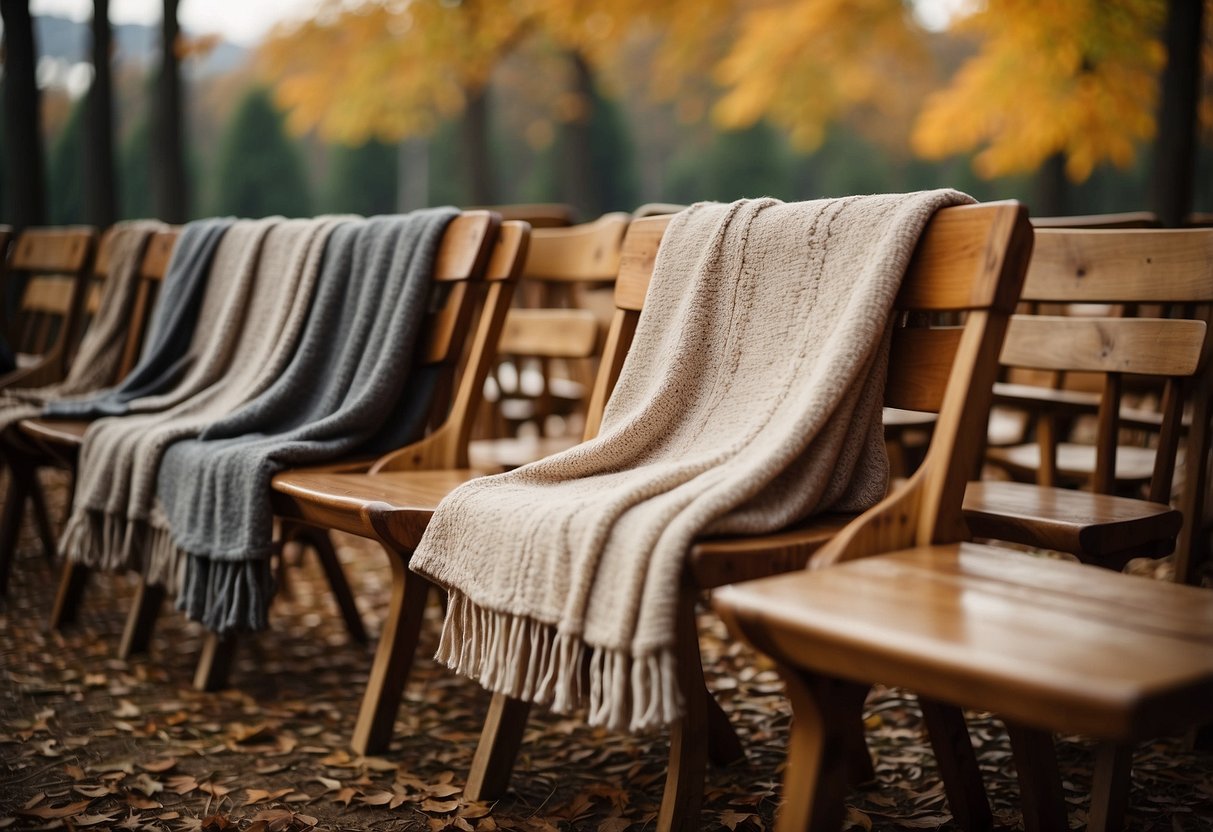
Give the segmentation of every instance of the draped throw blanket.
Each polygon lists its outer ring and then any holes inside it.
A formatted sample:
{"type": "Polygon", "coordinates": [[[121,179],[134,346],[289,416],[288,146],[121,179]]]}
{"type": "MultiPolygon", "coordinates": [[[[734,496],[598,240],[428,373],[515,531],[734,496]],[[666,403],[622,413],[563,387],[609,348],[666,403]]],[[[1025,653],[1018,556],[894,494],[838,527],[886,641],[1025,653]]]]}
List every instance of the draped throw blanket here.
{"type": "Polygon", "coordinates": [[[971,200],[953,190],[784,204],[772,199],[696,205],[673,218],[662,242],[636,335],[596,439],[514,471],[466,483],[440,503],[410,567],[449,589],[449,602],[437,658],[493,690],[565,711],[584,704],[591,724],[638,732],[674,721],[683,710],[675,660],[677,607],[685,553],[699,534],[771,532],[815,512],[864,510],[884,496],[888,479],[881,418],[891,308],[920,231],[937,208],[971,200]]]}
{"type": "Polygon", "coordinates": [[[5,391],[0,401],[0,434],[21,419],[37,417],[50,401],[88,394],[115,382],[130,328],[132,310],[139,285],[139,272],[148,241],[153,233],[168,227],[155,221],[133,221],[118,224],[111,233],[109,244],[109,260],[96,315],[81,341],[65,379],[57,384],[35,388],[21,388],[5,391]]]}
{"type": "Polygon", "coordinates": [[[157,549],[166,549],[162,559],[185,563],[183,584],[178,593],[178,607],[216,632],[263,629],[272,587],[268,569],[273,519],[270,482],[275,473],[289,467],[324,462],[352,452],[374,452],[418,438],[426,424],[434,390],[434,372],[414,367],[437,252],[447,223],[459,213],[454,209],[434,209],[397,217],[374,218],[337,229],[330,240],[315,301],[298,348],[289,366],[264,394],[202,432],[196,440],[175,444],[166,455],[159,473],[158,492],[163,514],[157,519],[157,549]]]}
{"type": "Polygon", "coordinates": [[[86,432],[81,450],[74,508],[60,546],[71,559],[106,569],[141,568],[151,582],[163,582],[171,565],[149,557],[149,516],[154,496],[157,470],[165,450],[175,442],[197,435],[203,428],[259,395],[276,379],[292,355],[309,308],[326,239],[340,220],[333,218],[301,220],[271,220],[239,222],[229,230],[220,245],[187,360],[188,367],[180,384],[162,395],[131,400],[126,417],[97,420],[86,432]]]}
{"type": "Polygon", "coordinates": [[[45,404],[42,416],[54,418],[94,418],[125,413],[132,400],[165,392],[180,378],[188,361],[187,352],[190,347],[216,249],[234,220],[226,217],[191,222],[184,227],[175,245],[148,328],[140,358],[130,373],[115,387],[90,396],[52,401],[45,404]]]}

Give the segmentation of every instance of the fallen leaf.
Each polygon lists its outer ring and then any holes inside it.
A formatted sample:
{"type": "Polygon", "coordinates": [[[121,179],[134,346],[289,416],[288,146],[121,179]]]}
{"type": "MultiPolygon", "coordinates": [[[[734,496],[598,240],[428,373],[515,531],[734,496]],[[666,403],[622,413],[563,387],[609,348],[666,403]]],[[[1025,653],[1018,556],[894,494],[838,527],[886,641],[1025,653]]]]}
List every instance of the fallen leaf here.
{"type": "Polygon", "coordinates": [[[623,832],[635,825],[631,820],[621,817],[609,817],[599,823],[597,827],[597,832],[623,832]]]}
{"type": "Polygon", "coordinates": [[[163,773],[173,768],[177,763],[177,757],[167,757],[152,760],[139,765],[144,771],[154,773],[163,773]]]}
{"type": "Polygon", "coordinates": [[[129,700],[124,699],[120,700],[119,707],[113,712],[113,716],[122,719],[136,718],[142,715],[142,711],[129,700]]]}
{"type": "Polygon", "coordinates": [[[271,791],[259,789],[246,789],[245,805],[249,805],[270,800],[276,800],[292,792],[294,788],[286,787],[277,790],[271,791]]]}
{"type": "Polygon", "coordinates": [[[456,810],[459,805],[459,801],[439,801],[431,799],[427,799],[421,803],[421,810],[427,812],[441,813],[445,814],[456,810]]]}
{"type": "Polygon", "coordinates": [[[84,810],[92,803],[92,798],[68,804],[61,807],[37,806],[33,808],[19,810],[17,814],[32,816],[44,819],[52,819],[63,818],[78,814],[84,810]]]}

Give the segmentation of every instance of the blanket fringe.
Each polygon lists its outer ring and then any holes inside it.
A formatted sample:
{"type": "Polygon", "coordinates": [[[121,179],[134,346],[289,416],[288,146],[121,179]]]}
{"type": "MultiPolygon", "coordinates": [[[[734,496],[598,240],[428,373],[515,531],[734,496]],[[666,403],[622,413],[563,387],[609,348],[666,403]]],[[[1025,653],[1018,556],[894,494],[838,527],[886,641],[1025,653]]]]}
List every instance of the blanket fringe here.
{"type": "Polygon", "coordinates": [[[177,595],[176,608],[218,635],[233,633],[258,631],[266,628],[268,607],[275,590],[273,575],[269,561],[265,559],[249,561],[219,561],[187,553],[185,560],[181,587],[177,595]]]}
{"type": "Polygon", "coordinates": [[[436,658],[455,671],[478,680],[485,688],[519,699],[549,706],[558,713],[567,713],[586,705],[588,724],[620,731],[643,732],[663,727],[683,716],[684,700],[679,686],[676,656],[671,648],[638,655],[623,650],[587,645],[579,635],[559,632],[556,627],[527,617],[486,609],[455,589],[449,592],[448,607],[436,658]]]}
{"type": "Polygon", "coordinates": [[[62,535],[59,546],[61,554],[72,561],[99,570],[118,572],[139,568],[140,564],[126,544],[128,539],[128,520],[123,516],[96,509],[86,509],[73,512],[62,535]]]}

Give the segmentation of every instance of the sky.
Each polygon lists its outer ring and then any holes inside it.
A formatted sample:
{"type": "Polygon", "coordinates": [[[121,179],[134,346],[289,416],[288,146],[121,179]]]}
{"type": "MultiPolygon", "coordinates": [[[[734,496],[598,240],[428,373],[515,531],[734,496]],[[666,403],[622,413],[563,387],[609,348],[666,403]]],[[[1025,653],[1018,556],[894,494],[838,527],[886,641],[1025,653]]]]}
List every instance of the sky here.
{"type": "MultiPolygon", "coordinates": [[[[180,0],[178,18],[183,29],[193,35],[217,33],[234,42],[247,46],[256,44],[276,22],[307,17],[317,0],[180,0]]],[[[112,23],[130,23],[155,24],[159,21],[163,5],[162,0],[110,0],[110,18],[112,23]]],[[[30,7],[34,15],[57,15],[83,21],[91,18],[92,0],[31,0],[30,7]]]]}
{"type": "MultiPolygon", "coordinates": [[[[247,46],[256,44],[276,22],[307,17],[318,0],[181,0],[178,17],[182,27],[192,35],[217,33],[234,42],[247,46]]],[[[160,19],[162,0],[110,0],[110,18],[113,23],[131,23],[154,24],[160,19]]],[[[915,12],[920,22],[929,29],[942,29],[955,13],[981,0],[915,0],[915,12]]],[[[32,14],[53,14],[84,21],[91,17],[92,0],[31,0],[32,14]]]]}

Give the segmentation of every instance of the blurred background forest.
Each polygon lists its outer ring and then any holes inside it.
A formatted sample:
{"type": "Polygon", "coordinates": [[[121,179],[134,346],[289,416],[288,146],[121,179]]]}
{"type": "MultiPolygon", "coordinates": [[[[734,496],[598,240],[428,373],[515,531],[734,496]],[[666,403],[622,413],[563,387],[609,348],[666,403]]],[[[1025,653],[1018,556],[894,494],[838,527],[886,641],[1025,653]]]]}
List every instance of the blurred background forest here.
{"type": "MultiPolygon", "coordinates": [[[[34,13],[32,27],[41,159],[1,138],[4,176],[40,176],[46,194],[42,221],[59,224],[153,215],[176,221],[213,214],[379,213],[443,203],[568,202],[585,218],[653,201],[674,202],[767,195],[790,199],[951,186],[983,199],[1019,197],[1038,215],[1148,210],[1155,171],[1168,7],[1166,0],[648,0],[404,0],[307,2],[255,44],[236,44],[211,31],[176,31],[177,0],[169,0],[163,25],[107,24],[34,13]],[[89,113],[102,74],[93,70],[96,37],[108,38],[109,149],[89,113]],[[113,159],[109,203],[89,179],[106,157],[113,159]],[[166,98],[166,72],[178,79],[177,104],[166,98]],[[167,66],[159,45],[165,37],[177,45],[167,66]],[[179,108],[178,133],[162,113],[179,108]]],[[[1213,212],[1213,16],[1204,4],[1191,208],[1213,212]]],[[[4,0],[6,56],[1,95],[11,97],[19,79],[10,37],[29,3],[4,0]]],[[[11,182],[0,188],[0,220],[24,224],[11,182]]]]}

